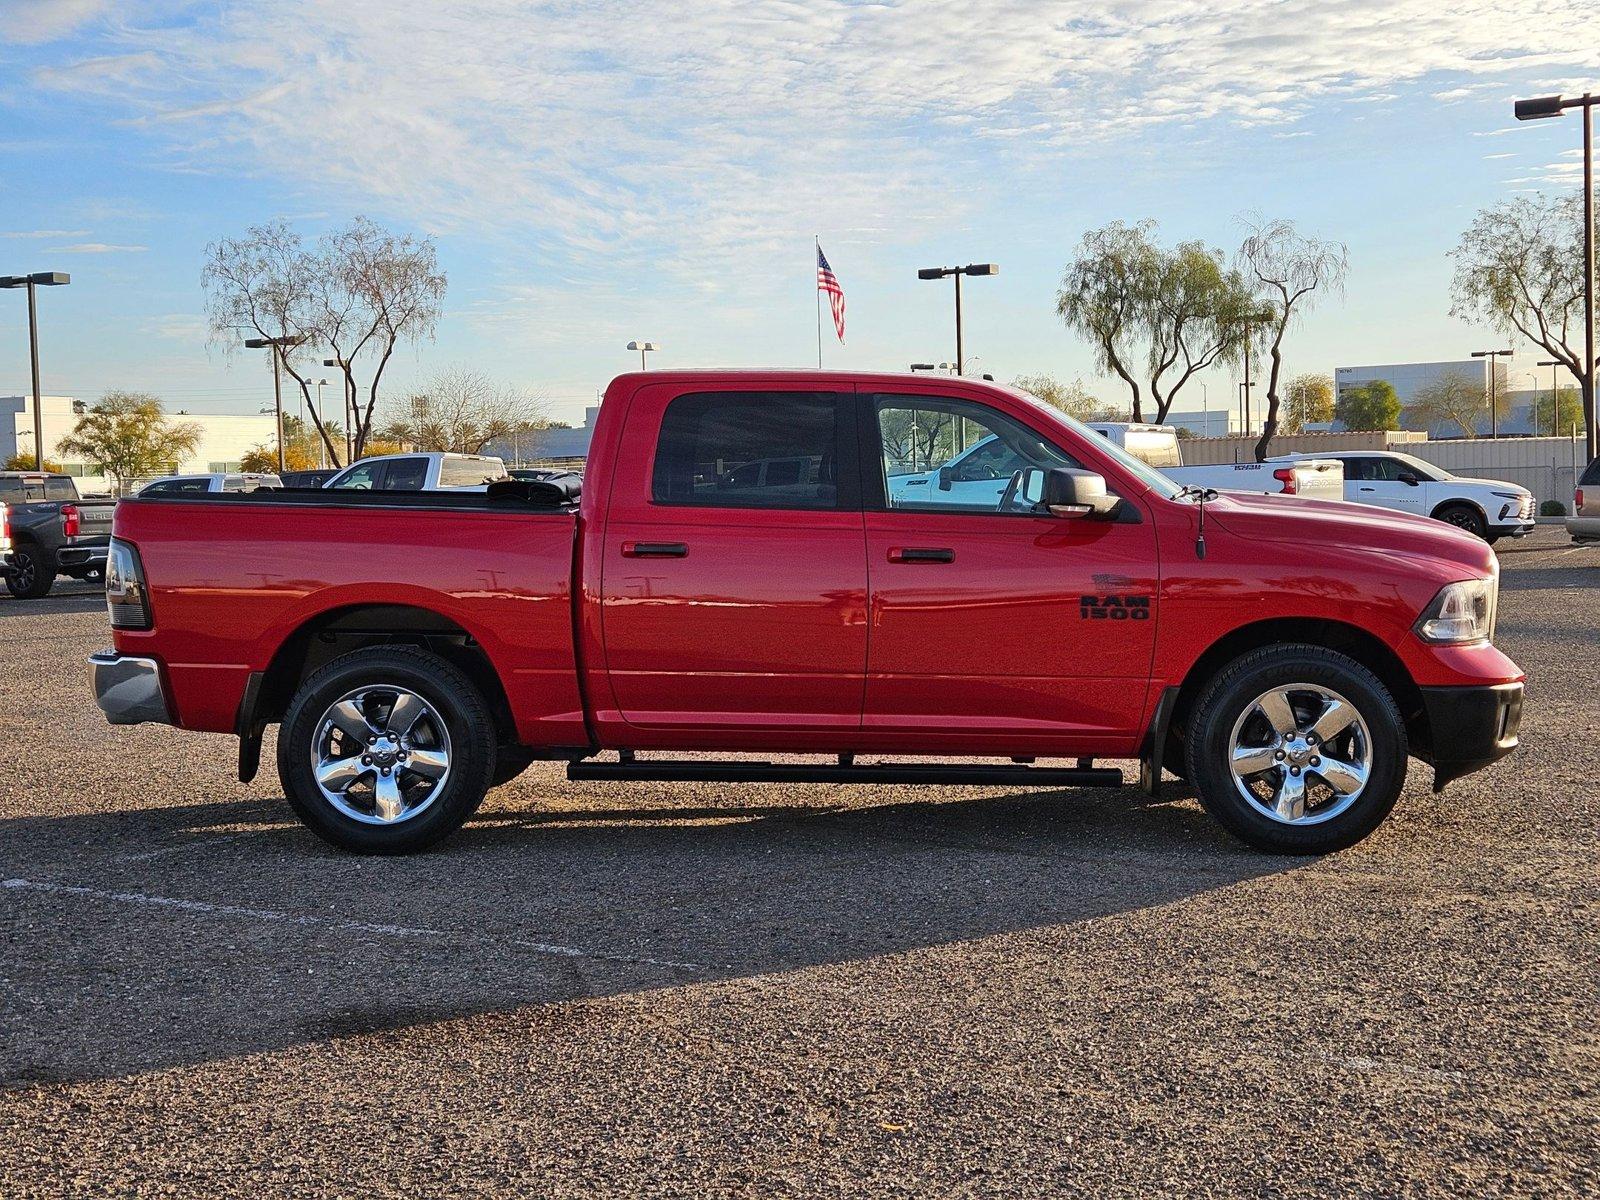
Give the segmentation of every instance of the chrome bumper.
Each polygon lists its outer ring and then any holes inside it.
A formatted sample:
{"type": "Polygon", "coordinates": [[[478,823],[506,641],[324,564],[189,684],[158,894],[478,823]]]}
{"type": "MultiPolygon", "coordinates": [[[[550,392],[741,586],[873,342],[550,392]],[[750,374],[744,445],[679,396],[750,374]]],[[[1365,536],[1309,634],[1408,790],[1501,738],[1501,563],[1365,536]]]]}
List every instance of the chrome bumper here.
{"type": "Polygon", "coordinates": [[[171,724],[172,720],[161,683],[158,664],[152,659],[120,655],[113,651],[100,651],[88,658],[97,705],[112,725],[130,725],[149,722],[171,724]]]}

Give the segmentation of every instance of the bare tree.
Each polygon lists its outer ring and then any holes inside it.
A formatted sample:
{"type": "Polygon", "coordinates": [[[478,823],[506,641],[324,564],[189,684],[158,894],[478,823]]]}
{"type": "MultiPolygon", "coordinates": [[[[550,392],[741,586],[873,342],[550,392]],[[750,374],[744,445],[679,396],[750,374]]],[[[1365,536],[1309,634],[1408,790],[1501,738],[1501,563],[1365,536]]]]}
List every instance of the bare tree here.
{"type": "Polygon", "coordinates": [[[1425,429],[1447,422],[1454,423],[1466,438],[1478,437],[1478,422],[1488,416],[1492,398],[1497,420],[1504,420],[1510,408],[1505,367],[1496,361],[1492,368],[1496,374],[1496,386],[1492,389],[1486,386],[1482,378],[1474,379],[1459,371],[1446,372],[1417,391],[1405,413],[1408,425],[1425,429]]]}
{"type": "Polygon", "coordinates": [[[334,463],[341,462],[332,437],[310,400],[314,362],[326,348],[341,372],[346,405],[352,413],[352,454],[360,458],[370,438],[382,377],[398,344],[432,336],[441,312],[446,283],[431,240],[391,233],[362,216],[324,236],[313,250],[282,220],[251,228],[241,239],[224,239],[208,247],[204,277],[213,339],[230,352],[237,349],[241,334],[287,339],[289,344],[280,351],[282,365],[301,390],[318,433],[334,463]]]}
{"type": "Polygon", "coordinates": [[[1348,271],[1348,251],[1345,244],[1303,236],[1289,220],[1266,221],[1258,217],[1246,221],[1247,235],[1238,253],[1239,267],[1263,299],[1267,318],[1262,324],[1262,334],[1271,362],[1267,386],[1268,407],[1261,436],[1255,448],[1257,461],[1265,459],[1271,440],[1279,428],[1282,346],[1287,333],[1316,300],[1318,292],[1342,294],[1348,271]]]}
{"type": "MultiPolygon", "coordinates": [[[[1452,289],[1451,315],[1467,321],[1482,321],[1509,338],[1521,334],[1567,368],[1582,388],[1585,381],[1582,208],[1581,196],[1524,197],[1500,203],[1480,212],[1451,253],[1456,265],[1452,289]]],[[[1583,396],[1584,412],[1592,411],[1593,397],[1583,396]]]]}
{"type": "Polygon", "coordinates": [[[307,250],[301,237],[281,219],[250,228],[242,238],[225,238],[208,246],[201,281],[206,293],[211,340],[230,356],[238,352],[246,336],[286,341],[271,351],[301,390],[317,432],[336,466],[341,462],[332,439],[310,399],[311,379],[301,367],[306,353],[320,343],[319,312],[311,297],[322,266],[315,255],[307,250]]]}
{"type": "Polygon", "coordinates": [[[409,444],[420,450],[474,454],[482,452],[489,443],[544,427],[544,404],[539,396],[495,382],[479,372],[459,366],[437,373],[426,386],[399,401],[380,434],[386,439],[409,444]]]}

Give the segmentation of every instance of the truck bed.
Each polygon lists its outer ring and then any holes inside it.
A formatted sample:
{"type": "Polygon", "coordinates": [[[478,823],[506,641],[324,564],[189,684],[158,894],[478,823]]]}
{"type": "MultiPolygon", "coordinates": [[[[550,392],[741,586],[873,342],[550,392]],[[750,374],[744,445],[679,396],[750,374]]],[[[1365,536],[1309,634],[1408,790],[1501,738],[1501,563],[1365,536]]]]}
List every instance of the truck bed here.
{"type": "MultiPolygon", "coordinates": [[[[185,728],[232,733],[252,675],[266,671],[279,648],[357,631],[379,613],[390,626],[408,610],[435,613],[488,658],[505,689],[520,739],[536,746],[586,741],[574,650],[571,579],[577,518],[575,507],[538,505],[476,493],[331,492],[308,489],[128,499],[117,508],[116,537],[138,550],[148,579],[153,630],[116,630],[116,649],[125,654],[153,654],[164,663],[179,704],[173,719],[185,728]]],[[[418,637],[436,633],[424,623],[418,637]]]]}

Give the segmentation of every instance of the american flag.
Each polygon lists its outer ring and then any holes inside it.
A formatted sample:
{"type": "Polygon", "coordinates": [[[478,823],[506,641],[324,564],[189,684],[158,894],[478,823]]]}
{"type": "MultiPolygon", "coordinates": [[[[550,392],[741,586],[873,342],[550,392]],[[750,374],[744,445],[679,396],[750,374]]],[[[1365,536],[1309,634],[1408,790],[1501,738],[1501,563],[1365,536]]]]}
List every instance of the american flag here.
{"type": "Polygon", "coordinates": [[[845,334],[845,299],[843,290],[818,243],[817,248],[817,289],[828,294],[833,321],[839,341],[843,345],[845,334]]]}

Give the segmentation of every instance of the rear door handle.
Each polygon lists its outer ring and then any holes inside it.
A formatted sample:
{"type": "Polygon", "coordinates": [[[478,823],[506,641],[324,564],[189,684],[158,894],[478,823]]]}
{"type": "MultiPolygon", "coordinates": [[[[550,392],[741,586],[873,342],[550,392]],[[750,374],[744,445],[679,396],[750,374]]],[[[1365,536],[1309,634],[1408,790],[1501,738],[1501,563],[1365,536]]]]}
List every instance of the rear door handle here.
{"type": "Polygon", "coordinates": [[[888,550],[888,561],[900,563],[953,563],[955,555],[953,549],[945,548],[896,548],[888,550]]]}
{"type": "Polygon", "coordinates": [[[1362,492],[1372,492],[1376,490],[1372,487],[1361,487],[1357,489],[1362,492]]]}
{"type": "Polygon", "coordinates": [[[679,542],[658,542],[624,541],[621,546],[621,552],[624,557],[637,558],[684,558],[687,554],[687,544],[679,542]]]}

